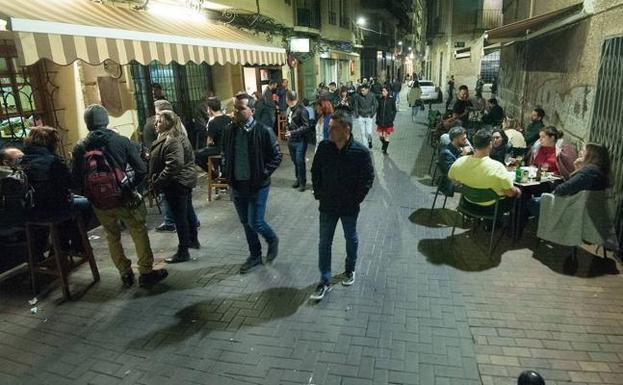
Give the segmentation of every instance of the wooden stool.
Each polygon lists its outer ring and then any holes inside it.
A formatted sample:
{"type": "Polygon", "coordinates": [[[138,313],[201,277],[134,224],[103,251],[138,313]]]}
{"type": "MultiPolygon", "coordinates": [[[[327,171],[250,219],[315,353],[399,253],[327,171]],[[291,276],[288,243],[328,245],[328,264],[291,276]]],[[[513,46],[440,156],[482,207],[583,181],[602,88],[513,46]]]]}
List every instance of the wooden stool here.
{"type": "Polygon", "coordinates": [[[212,190],[215,188],[229,188],[229,184],[227,182],[226,178],[222,177],[217,174],[213,174],[215,171],[215,165],[216,161],[222,161],[222,156],[220,155],[208,156],[208,201],[212,201],[212,190]]]}
{"type": "Polygon", "coordinates": [[[286,119],[283,115],[279,115],[278,119],[277,128],[277,135],[279,140],[284,141],[286,140],[285,135],[285,127],[286,119]]]}
{"type": "Polygon", "coordinates": [[[33,293],[37,295],[36,274],[39,273],[51,275],[59,277],[61,281],[63,293],[65,300],[71,299],[69,288],[68,276],[71,270],[85,262],[89,262],[94,282],[98,282],[100,278],[98,270],[90,243],[88,239],[87,230],[81,215],[72,213],[65,216],[43,220],[26,222],[26,233],[28,245],[28,263],[31,276],[31,282],[33,293]],[[81,237],[81,241],[85,255],[76,263],[73,258],[61,249],[60,229],[68,220],[75,220],[81,237]],[[47,227],[50,232],[50,237],[54,253],[54,257],[56,268],[46,265],[45,260],[41,262],[35,262],[34,239],[34,231],[36,227],[47,227]]]}

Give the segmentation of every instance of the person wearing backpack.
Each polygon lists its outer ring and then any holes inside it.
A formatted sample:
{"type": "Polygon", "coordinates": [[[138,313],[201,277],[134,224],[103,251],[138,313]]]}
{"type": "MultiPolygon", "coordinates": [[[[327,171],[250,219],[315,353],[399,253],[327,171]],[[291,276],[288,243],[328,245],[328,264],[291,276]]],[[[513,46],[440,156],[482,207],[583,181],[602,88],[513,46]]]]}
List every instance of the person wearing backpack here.
{"type": "Polygon", "coordinates": [[[102,105],[92,104],[85,109],[84,119],[89,132],[86,138],[77,143],[73,150],[73,158],[72,175],[74,186],[86,196],[94,207],[95,213],[105,231],[111,257],[120,274],[123,285],[128,288],[134,284],[134,274],[131,267],[131,261],[126,257],[120,239],[122,233],[118,223],[121,219],[126,225],[135,245],[138,262],[139,280],[139,287],[151,287],[168,276],[166,269],[153,270],[153,256],[145,222],[146,210],[142,197],[136,191],[137,186],[143,181],[146,175],[146,167],[137,149],[130,140],[107,128],[109,121],[108,112],[102,105]],[[125,172],[129,164],[135,172],[129,177],[125,172]]]}
{"type": "Polygon", "coordinates": [[[172,212],[178,236],[178,250],[172,257],[164,259],[168,263],[175,263],[184,262],[190,260],[189,248],[200,249],[197,233],[197,226],[191,213],[192,205],[192,189],[197,185],[197,173],[194,166],[194,154],[190,141],[183,131],[180,118],[172,111],[165,110],[157,113],[156,126],[158,138],[152,145],[150,151],[149,174],[149,180],[152,184],[154,191],[163,192],[172,212]]]}

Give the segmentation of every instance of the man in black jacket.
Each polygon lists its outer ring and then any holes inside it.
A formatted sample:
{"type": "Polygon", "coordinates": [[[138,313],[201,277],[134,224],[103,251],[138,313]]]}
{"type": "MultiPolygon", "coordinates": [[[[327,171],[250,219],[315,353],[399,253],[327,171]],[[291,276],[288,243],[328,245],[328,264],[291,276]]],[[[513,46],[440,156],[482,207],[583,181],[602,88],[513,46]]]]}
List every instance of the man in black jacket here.
{"type": "Polygon", "coordinates": [[[135,196],[122,206],[110,209],[102,209],[94,207],[95,214],[105,230],[109,249],[113,262],[119,271],[124,286],[129,287],[134,284],[134,276],[131,266],[131,261],[126,257],[120,240],[121,232],[118,221],[123,221],[126,225],[135,245],[138,259],[139,281],[139,287],[149,287],[167,277],[166,269],[153,270],[153,256],[145,222],[146,208],[140,196],[136,196],[136,187],[141,184],[147,174],[146,165],[142,160],[136,146],[128,139],[107,128],[109,121],[108,114],[105,108],[100,105],[94,104],[87,107],[84,114],[84,120],[90,132],[85,139],[76,144],[73,150],[72,178],[76,188],[80,191],[84,191],[86,187],[86,177],[89,173],[85,168],[85,154],[89,151],[97,149],[103,149],[105,154],[122,170],[126,170],[129,164],[134,171],[133,176],[126,179],[122,187],[135,196]]]}
{"type": "Polygon", "coordinates": [[[482,122],[493,126],[497,126],[501,125],[501,124],[504,119],[504,111],[501,106],[500,107],[496,98],[490,98],[487,102],[488,109],[482,118],[482,122]]]}
{"type": "Polygon", "coordinates": [[[269,263],[277,257],[279,240],[272,228],[266,222],[264,218],[270,185],[270,176],[278,167],[282,158],[278,143],[272,129],[257,122],[253,116],[255,109],[255,99],[247,94],[238,94],[235,99],[234,110],[234,121],[223,132],[224,173],[232,188],[235,206],[240,220],[244,228],[250,254],[246,261],[240,268],[240,273],[245,274],[254,267],[262,263],[261,244],[257,233],[261,234],[268,244],[266,259],[269,263]]]}
{"type": "Polygon", "coordinates": [[[315,198],[319,200],[320,221],[319,234],[319,264],[321,279],[311,299],[321,300],[330,289],[331,271],[331,246],[337,222],[341,220],[346,242],[346,252],[345,269],[342,282],[343,286],[351,286],[355,281],[355,268],[357,257],[358,238],[356,228],[360,205],[373,184],[374,172],[370,152],[366,147],[352,138],[352,118],[346,111],[336,111],[332,117],[329,130],[329,139],[320,143],[314,158],[312,168],[312,179],[315,198]]]}
{"type": "Polygon", "coordinates": [[[287,116],[286,133],[285,135],[288,140],[288,146],[291,157],[295,167],[295,176],[296,180],[292,187],[298,188],[300,192],[305,191],[306,183],[306,162],[307,136],[312,129],[310,122],[308,111],[303,104],[299,102],[296,92],[290,90],[286,94],[286,101],[289,107],[289,111],[287,116]]]}

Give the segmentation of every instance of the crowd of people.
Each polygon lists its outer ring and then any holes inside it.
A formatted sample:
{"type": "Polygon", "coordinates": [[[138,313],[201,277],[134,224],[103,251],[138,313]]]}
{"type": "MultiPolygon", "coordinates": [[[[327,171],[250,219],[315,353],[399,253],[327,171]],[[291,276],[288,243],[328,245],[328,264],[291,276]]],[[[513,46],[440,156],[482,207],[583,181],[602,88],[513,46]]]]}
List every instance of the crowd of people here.
{"type": "MultiPolygon", "coordinates": [[[[542,193],[551,192],[555,195],[570,195],[583,191],[602,191],[609,187],[610,161],[607,146],[596,143],[586,143],[578,154],[574,145],[566,141],[561,130],[553,126],[544,124],[545,112],[541,107],[535,107],[525,128],[510,114],[505,113],[495,97],[489,98],[484,105],[480,102],[482,89],[478,89],[476,98],[471,98],[467,85],[461,85],[455,95],[446,102],[447,110],[439,121],[436,132],[440,144],[437,164],[441,172],[440,191],[451,197],[457,185],[463,185],[479,189],[492,189],[501,197],[499,214],[510,211],[513,197],[523,199],[527,209],[518,214],[523,217],[538,216],[540,197],[542,193]],[[521,190],[509,171],[523,166],[536,168],[538,175],[545,174],[556,176],[555,180],[541,184],[537,187],[521,190]]],[[[495,201],[477,203],[465,201],[472,211],[492,215],[495,201]]],[[[451,78],[452,87],[455,79],[451,78]]]]}

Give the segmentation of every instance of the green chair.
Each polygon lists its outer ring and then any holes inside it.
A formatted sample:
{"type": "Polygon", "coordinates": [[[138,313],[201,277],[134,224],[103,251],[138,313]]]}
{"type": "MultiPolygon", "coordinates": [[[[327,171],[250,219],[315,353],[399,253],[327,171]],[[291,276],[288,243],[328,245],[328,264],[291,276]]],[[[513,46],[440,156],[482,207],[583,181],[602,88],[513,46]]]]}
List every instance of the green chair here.
{"type": "MultiPolygon", "coordinates": [[[[500,202],[501,198],[493,189],[478,189],[463,185],[456,186],[455,191],[460,193],[461,195],[457,211],[463,215],[471,218],[483,220],[490,220],[492,223],[491,236],[489,246],[489,255],[491,255],[494,248],[493,242],[496,226],[497,219],[500,212],[500,202]],[[492,214],[481,212],[474,210],[467,204],[466,199],[471,203],[477,204],[486,202],[495,201],[493,213],[492,214]]],[[[456,225],[455,223],[452,230],[452,236],[454,236],[456,225]]],[[[504,234],[505,229],[504,229],[498,240],[499,241],[504,234]]]]}

